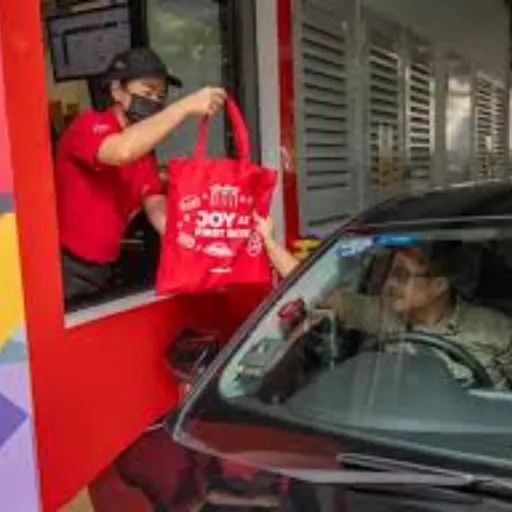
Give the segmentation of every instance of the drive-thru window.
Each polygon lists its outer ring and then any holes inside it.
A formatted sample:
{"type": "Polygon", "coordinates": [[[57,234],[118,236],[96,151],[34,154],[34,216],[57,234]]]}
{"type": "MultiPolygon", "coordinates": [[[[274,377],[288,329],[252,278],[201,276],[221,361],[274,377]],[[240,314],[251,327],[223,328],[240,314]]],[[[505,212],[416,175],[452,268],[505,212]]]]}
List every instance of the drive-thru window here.
{"type": "MultiPolygon", "coordinates": [[[[170,92],[169,101],[209,84],[224,86],[241,101],[250,118],[255,156],[259,155],[257,128],[258,120],[256,105],[257,83],[250,78],[257,76],[256,71],[253,6],[249,1],[243,10],[233,2],[204,0],[193,2],[150,0],[121,0],[109,2],[71,2],[45,1],[42,5],[46,52],[50,123],[54,150],[62,133],[77,114],[88,108],[106,108],[108,100],[107,92],[101,82],[101,75],[115,54],[135,46],[148,45],[158,53],[169,68],[179,75],[184,84],[182,90],[170,92]]],[[[110,311],[112,300],[129,297],[129,301],[142,302],[151,295],[159,253],[159,237],[149,223],[144,213],[140,213],[132,221],[122,243],[121,255],[115,265],[114,275],[106,291],[70,302],[66,309],[76,311],[101,303],[105,304],[99,311],[110,311]]],[[[192,120],[187,122],[157,148],[157,157],[161,170],[161,179],[165,186],[168,171],[167,163],[171,157],[188,155],[192,152],[198,125],[192,120]]],[[[220,155],[231,149],[231,132],[221,116],[216,116],[209,142],[209,153],[220,155]]]]}

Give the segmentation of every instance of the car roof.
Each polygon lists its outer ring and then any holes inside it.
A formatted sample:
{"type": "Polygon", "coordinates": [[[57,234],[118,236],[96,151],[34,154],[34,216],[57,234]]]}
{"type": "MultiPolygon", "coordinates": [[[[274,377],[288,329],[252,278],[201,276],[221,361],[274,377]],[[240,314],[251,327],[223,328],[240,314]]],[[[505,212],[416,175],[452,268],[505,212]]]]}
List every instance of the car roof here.
{"type": "Polygon", "coordinates": [[[488,181],[486,182],[474,182],[421,193],[399,195],[372,208],[361,215],[357,220],[370,224],[379,224],[401,222],[430,222],[450,220],[461,221],[472,219],[484,220],[494,218],[509,218],[512,222],[512,181],[488,181]]]}

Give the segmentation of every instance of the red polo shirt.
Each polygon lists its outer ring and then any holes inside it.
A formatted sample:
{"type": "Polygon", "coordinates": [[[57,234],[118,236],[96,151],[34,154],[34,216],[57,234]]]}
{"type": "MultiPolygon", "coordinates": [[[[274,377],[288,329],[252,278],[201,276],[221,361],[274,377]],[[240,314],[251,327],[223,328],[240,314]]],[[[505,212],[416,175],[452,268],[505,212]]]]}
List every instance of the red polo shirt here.
{"type": "Polygon", "coordinates": [[[59,143],[56,162],[56,194],[61,246],[80,258],[92,263],[106,263],[115,261],[119,255],[122,237],[132,217],[141,208],[142,198],[161,193],[161,186],[158,176],[156,161],[153,155],[144,157],[128,165],[114,167],[98,163],[97,154],[100,146],[107,136],[121,132],[121,127],[113,110],[108,110],[101,112],[91,110],[84,113],[75,120],[62,136],[59,143]]]}

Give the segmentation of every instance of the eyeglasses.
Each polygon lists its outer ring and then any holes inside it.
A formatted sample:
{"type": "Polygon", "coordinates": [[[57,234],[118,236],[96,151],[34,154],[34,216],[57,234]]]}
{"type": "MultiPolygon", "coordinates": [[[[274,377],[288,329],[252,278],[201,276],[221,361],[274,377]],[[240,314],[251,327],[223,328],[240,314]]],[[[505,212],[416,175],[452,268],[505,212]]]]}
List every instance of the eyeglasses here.
{"type": "Polygon", "coordinates": [[[426,278],[431,276],[428,272],[416,273],[411,272],[403,266],[399,265],[394,265],[389,272],[388,279],[392,280],[400,284],[407,284],[411,280],[417,278],[426,278]]]}

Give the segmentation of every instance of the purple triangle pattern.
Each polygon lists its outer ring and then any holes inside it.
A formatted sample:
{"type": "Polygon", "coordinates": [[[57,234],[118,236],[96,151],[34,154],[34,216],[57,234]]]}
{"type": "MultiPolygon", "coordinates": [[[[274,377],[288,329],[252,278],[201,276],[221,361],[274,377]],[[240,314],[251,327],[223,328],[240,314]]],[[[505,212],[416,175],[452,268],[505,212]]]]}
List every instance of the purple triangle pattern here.
{"type": "Polygon", "coordinates": [[[0,393],[15,405],[29,414],[32,409],[31,403],[31,394],[30,383],[26,363],[16,363],[18,364],[4,365],[0,367],[0,393]]]}
{"type": "Polygon", "coordinates": [[[42,510],[39,500],[39,493],[33,443],[33,433],[30,421],[25,421],[0,449],[0,509],[4,512],[7,503],[9,512],[37,512],[42,510]]]}
{"type": "Polygon", "coordinates": [[[27,413],[18,407],[1,394],[0,395],[0,447],[5,443],[16,430],[28,417],[27,413]]]}

